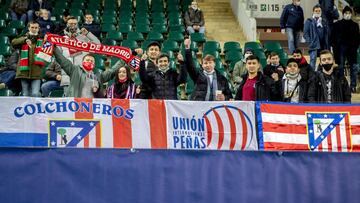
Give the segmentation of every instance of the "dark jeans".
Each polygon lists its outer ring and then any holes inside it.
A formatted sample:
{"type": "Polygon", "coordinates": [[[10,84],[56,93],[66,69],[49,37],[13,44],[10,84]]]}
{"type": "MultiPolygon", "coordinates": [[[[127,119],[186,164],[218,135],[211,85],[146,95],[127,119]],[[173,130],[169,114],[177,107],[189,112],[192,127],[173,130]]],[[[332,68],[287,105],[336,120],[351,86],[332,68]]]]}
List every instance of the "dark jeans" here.
{"type": "Polygon", "coordinates": [[[339,66],[339,74],[340,76],[344,76],[345,61],[346,63],[346,60],[350,68],[350,87],[352,88],[356,88],[357,80],[358,69],[357,60],[357,54],[356,49],[354,50],[351,48],[343,46],[340,47],[340,48],[335,51],[335,58],[336,62],[339,66]]]}
{"type": "Polygon", "coordinates": [[[7,70],[1,73],[0,74],[0,83],[5,83],[7,87],[11,86],[15,78],[16,74],[16,72],[12,70],[7,70]]]}

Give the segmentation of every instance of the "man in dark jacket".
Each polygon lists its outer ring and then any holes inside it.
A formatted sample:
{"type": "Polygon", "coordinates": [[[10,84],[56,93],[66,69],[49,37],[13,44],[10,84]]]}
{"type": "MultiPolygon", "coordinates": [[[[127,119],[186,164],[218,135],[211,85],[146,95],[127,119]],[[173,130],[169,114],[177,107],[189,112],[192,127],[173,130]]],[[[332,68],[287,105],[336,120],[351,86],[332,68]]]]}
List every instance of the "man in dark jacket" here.
{"type": "Polygon", "coordinates": [[[70,11],[66,10],[63,12],[63,16],[61,20],[61,21],[56,24],[55,27],[54,33],[56,34],[60,34],[62,35],[64,30],[67,26],[67,22],[70,17],[71,17],[69,12],[70,11]]]}
{"type": "Polygon", "coordinates": [[[332,29],[332,28],[334,20],[340,19],[339,18],[339,13],[337,8],[335,5],[334,0],[319,0],[319,3],[323,12],[322,15],[322,17],[326,19],[327,22],[330,29],[331,31],[332,29]]]}
{"type": "Polygon", "coordinates": [[[280,65],[280,61],[279,54],[275,52],[271,52],[270,54],[270,58],[269,60],[270,64],[266,65],[263,70],[264,75],[265,75],[275,80],[275,78],[280,78],[280,80],[283,76],[285,71],[285,69],[281,63],[280,65]]]}
{"type": "Polygon", "coordinates": [[[317,66],[316,65],[316,60],[319,53],[323,50],[329,50],[330,48],[329,40],[330,32],[328,25],[326,21],[326,20],[321,17],[321,13],[322,13],[320,5],[315,5],[313,8],[313,15],[312,17],[307,19],[305,23],[304,30],[304,37],[308,46],[309,50],[310,60],[310,65],[313,67],[317,66]]]}
{"type": "Polygon", "coordinates": [[[145,61],[141,61],[139,73],[142,81],[151,86],[152,92],[152,99],[160,99],[177,100],[177,87],[181,84],[186,82],[187,74],[186,68],[183,61],[183,58],[179,52],[178,57],[179,62],[181,65],[179,74],[176,69],[170,69],[169,64],[169,56],[165,54],[161,54],[157,60],[158,70],[151,72],[147,72],[145,68],[145,61]]]}
{"type": "Polygon", "coordinates": [[[347,81],[344,76],[339,76],[336,66],[334,65],[334,61],[333,56],[331,52],[327,50],[323,50],[320,54],[320,62],[319,69],[316,73],[316,76],[312,80],[310,84],[309,89],[308,96],[309,102],[318,103],[351,103],[351,92],[347,81]]]}
{"type": "Polygon", "coordinates": [[[300,33],[302,32],[304,24],[304,15],[303,10],[300,6],[300,0],[292,0],[292,4],[289,4],[285,6],[281,15],[280,22],[281,31],[283,34],[287,33],[289,52],[291,53],[298,47],[300,40],[300,33]]]}
{"type": "Polygon", "coordinates": [[[95,22],[94,23],[94,19],[92,15],[92,14],[87,13],[86,15],[85,13],[85,21],[82,26],[83,27],[87,30],[94,34],[97,38],[100,38],[101,30],[101,28],[99,24],[95,22]]]}
{"type": "Polygon", "coordinates": [[[350,87],[351,85],[351,90],[354,94],[356,92],[357,80],[358,67],[357,62],[357,49],[360,43],[360,38],[359,25],[351,19],[352,13],[352,9],[347,6],[343,10],[343,19],[334,23],[333,27],[334,31],[332,35],[332,43],[334,50],[335,61],[339,66],[339,72],[340,76],[344,76],[344,69],[345,61],[347,61],[349,65],[350,69],[350,76],[351,80],[350,87]]]}
{"type": "MultiPolygon", "coordinates": [[[[158,70],[157,64],[157,60],[160,54],[161,45],[158,42],[154,41],[149,44],[145,53],[141,56],[142,61],[140,65],[144,66],[145,69],[148,75],[155,71],[158,70]]],[[[139,97],[139,98],[144,99],[151,99],[152,97],[152,92],[151,85],[147,84],[146,81],[142,81],[141,88],[140,86],[141,91],[139,97]]]]}
{"type": "Polygon", "coordinates": [[[246,64],[247,74],[243,75],[243,79],[236,93],[235,100],[250,101],[264,101],[275,100],[277,101],[281,99],[279,93],[281,86],[281,82],[278,78],[274,78],[277,80],[274,80],[264,75],[260,71],[260,66],[259,59],[256,55],[252,55],[246,58],[246,64]]]}
{"type": "Polygon", "coordinates": [[[202,66],[201,70],[196,70],[193,60],[190,48],[191,43],[190,39],[185,39],[184,43],[185,47],[185,63],[190,77],[193,81],[195,85],[194,91],[191,96],[191,100],[202,101],[222,101],[232,99],[232,95],[229,86],[229,82],[225,77],[215,70],[215,58],[210,55],[206,55],[203,59],[202,66]]]}
{"type": "Polygon", "coordinates": [[[186,12],[184,17],[187,30],[188,33],[190,34],[196,32],[194,31],[201,33],[205,33],[205,22],[202,10],[201,11],[198,7],[198,3],[195,1],[194,0],[191,4],[191,6],[187,12],[186,12]]]}

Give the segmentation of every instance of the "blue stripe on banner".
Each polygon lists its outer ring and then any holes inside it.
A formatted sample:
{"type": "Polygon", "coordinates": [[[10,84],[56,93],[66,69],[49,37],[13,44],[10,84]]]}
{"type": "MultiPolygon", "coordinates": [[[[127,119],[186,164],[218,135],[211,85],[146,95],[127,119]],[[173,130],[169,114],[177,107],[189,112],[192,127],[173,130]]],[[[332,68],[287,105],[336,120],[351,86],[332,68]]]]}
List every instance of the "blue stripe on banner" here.
{"type": "Polygon", "coordinates": [[[48,134],[46,133],[0,133],[0,147],[48,147],[48,134]]]}
{"type": "Polygon", "coordinates": [[[264,146],[263,133],[262,118],[261,111],[260,107],[262,102],[257,101],[255,104],[255,111],[257,120],[257,124],[258,128],[257,127],[258,132],[258,136],[259,150],[264,150],[264,146]]]}

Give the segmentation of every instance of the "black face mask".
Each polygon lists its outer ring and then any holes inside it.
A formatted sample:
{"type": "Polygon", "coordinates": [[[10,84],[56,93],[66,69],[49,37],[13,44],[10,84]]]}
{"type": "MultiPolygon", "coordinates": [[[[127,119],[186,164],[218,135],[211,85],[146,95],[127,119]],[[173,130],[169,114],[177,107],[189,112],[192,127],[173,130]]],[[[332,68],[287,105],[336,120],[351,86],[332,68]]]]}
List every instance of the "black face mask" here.
{"type": "Polygon", "coordinates": [[[332,68],[333,64],[322,64],[322,68],[323,67],[325,71],[328,71],[332,68]]]}

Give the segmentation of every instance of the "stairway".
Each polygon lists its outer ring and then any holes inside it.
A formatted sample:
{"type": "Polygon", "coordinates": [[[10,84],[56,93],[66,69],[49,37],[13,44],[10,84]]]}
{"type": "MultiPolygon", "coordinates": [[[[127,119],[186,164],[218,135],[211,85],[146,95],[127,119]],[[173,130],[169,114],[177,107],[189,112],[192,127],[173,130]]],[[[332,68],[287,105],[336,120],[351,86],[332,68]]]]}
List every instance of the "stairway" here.
{"type": "Polygon", "coordinates": [[[246,41],[246,37],[243,33],[241,28],[232,12],[231,3],[230,5],[230,0],[199,0],[198,2],[199,8],[203,11],[205,20],[206,36],[207,40],[214,40],[220,42],[222,48],[225,41],[238,41],[243,46],[246,41]]]}

